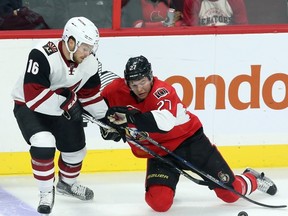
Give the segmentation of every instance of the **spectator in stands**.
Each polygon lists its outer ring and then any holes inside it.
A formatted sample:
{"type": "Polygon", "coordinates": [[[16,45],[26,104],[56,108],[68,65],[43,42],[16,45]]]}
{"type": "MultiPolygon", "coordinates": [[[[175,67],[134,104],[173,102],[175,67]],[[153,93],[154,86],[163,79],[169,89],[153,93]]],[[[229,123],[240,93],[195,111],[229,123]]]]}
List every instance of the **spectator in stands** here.
{"type": "Polygon", "coordinates": [[[184,25],[193,26],[216,26],[231,25],[248,24],[248,20],[247,15],[246,8],[245,4],[243,0],[184,0],[183,19],[184,25]]]}
{"type": "Polygon", "coordinates": [[[15,30],[36,29],[45,29],[49,28],[48,26],[41,15],[32,10],[27,7],[23,6],[22,1],[23,0],[1,0],[0,7],[0,30],[15,30]]]}
{"type": "MultiPolygon", "coordinates": [[[[174,26],[180,26],[182,23],[182,12],[180,11],[176,11],[175,9],[175,5],[173,1],[174,0],[141,0],[142,12],[142,18],[134,22],[133,27],[139,28],[144,27],[156,27],[169,26],[167,27],[174,26]],[[169,8],[173,8],[174,10],[172,13],[171,18],[168,14],[169,8]]],[[[178,3],[180,3],[184,0],[178,0],[178,3]]]]}

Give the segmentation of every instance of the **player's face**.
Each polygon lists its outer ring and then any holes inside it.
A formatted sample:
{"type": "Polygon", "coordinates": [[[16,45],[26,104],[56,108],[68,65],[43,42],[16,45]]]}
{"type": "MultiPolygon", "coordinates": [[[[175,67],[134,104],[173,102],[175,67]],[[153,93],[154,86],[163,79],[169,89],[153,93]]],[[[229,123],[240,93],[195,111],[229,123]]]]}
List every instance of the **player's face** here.
{"type": "Polygon", "coordinates": [[[142,79],[134,81],[130,81],[129,84],[130,89],[134,92],[134,93],[140,100],[144,100],[148,95],[152,87],[153,81],[148,79],[148,77],[143,77],[142,79]]]}
{"type": "Polygon", "coordinates": [[[92,53],[93,47],[92,45],[88,45],[88,44],[83,43],[79,46],[78,47],[77,51],[73,54],[73,58],[75,62],[79,64],[83,62],[84,59],[92,53]]]}

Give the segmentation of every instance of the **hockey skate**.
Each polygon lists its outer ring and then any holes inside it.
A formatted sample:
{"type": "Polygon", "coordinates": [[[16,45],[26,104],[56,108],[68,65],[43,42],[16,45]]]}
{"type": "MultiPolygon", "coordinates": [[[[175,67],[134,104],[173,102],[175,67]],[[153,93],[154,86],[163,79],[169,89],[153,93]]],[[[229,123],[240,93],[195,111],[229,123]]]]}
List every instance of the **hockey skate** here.
{"type": "Polygon", "coordinates": [[[57,192],[59,192],[61,194],[70,196],[75,197],[81,200],[87,201],[88,200],[92,200],[94,197],[94,192],[90,189],[77,183],[77,182],[71,185],[70,185],[59,179],[59,180],[56,186],[57,192]]]}
{"type": "Polygon", "coordinates": [[[258,190],[268,194],[271,195],[275,195],[277,191],[277,188],[275,184],[272,180],[265,176],[263,172],[261,173],[258,172],[250,168],[248,168],[242,173],[249,173],[256,177],[257,183],[257,188],[258,190]]]}
{"type": "Polygon", "coordinates": [[[52,211],[53,205],[54,207],[55,191],[55,187],[53,187],[52,191],[48,192],[40,192],[40,198],[39,205],[37,209],[38,212],[43,215],[49,215],[52,211]]]}

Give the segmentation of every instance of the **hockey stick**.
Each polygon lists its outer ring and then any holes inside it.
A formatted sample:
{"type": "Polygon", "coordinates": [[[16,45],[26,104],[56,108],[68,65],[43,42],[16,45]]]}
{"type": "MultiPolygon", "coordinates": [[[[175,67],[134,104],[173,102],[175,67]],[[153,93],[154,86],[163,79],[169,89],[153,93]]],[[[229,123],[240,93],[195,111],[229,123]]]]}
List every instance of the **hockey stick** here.
{"type": "MultiPolygon", "coordinates": [[[[201,185],[209,186],[212,183],[203,180],[197,179],[193,177],[186,172],[177,167],[174,163],[167,159],[161,156],[145,146],[142,145],[134,139],[129,139],[130,143],[131,143],[140,149],[154,157],[169,165],[173,168],[180,174],[184,176],[195,183],[201,185]]],[[[112,128],[111,127],[94,118],[88,114],[84,113],[86,114],[82,114],[83,118],[84,118],[89,121],[96,124],[101,127],[108,129],[112,128]]]]}
{"type": "MultiPolygon", "coordinates": [[[[286,205],[270,205],[258,202],[249,198],[246,196],[240,193],[231,187],[228,186],[222,182],[210,175],[202,171],[197,168],[191,163],[187,161],[181,157],[171,151],[164,146],[160,144],[156,141],[150,137],[145,133],[144,132],[136,131],[133,130],[133,132],[136,136],[138,135],[143,138],[150,142],[152,144],[160,148],[179,161],[188,167],[193,171],[199,175],[208,179],[212,182],[220,186],[221,187],[230,191],[246,200],[257,205],[270,208],[285,208],[288,206],[286,205]]],[[[127,129],[130,130],[132,129],[127,129]]]]}
{"type": "MultiPolygon", "coordinates": [[[[286,205],[270,205],[258,202],[249,198],[230,187],[226,185],[217,179],[210,175],[202,171],[201,171],[192,164],[181,157],[177,155],[151,138],[146,133],[133,130],[127,127],[122,129],[124,129],[129,130],[129,134],[134,134],[135,138],[138,135],[143,138],[150,142],[152,144],[160,148],[179,161],[188,167],[193,171],[199,175],[208,179],[212,182],[223,188],[228,190],[248,201],[252,203],[263,207],[274,208],[285,208],[288,206],[286,205]]],[[[139,148],[144,151],[148,153],[154,157],[157,158],[175,168],[177,172],[192,181],[198,184],[203,185],[208,185],[210,184],[205,181],[203,181],[195,178],[188,174],[188,173],[177,167],[169,160],[165,158],[164,158],[148,148],[142,145],[134,139],[133,139],[131,143],[139,148]]],[[[107,129],[112,128],[89,115],[83,113],[83,117],[93,123],[95,123],[100,126],[107,129]]]]}

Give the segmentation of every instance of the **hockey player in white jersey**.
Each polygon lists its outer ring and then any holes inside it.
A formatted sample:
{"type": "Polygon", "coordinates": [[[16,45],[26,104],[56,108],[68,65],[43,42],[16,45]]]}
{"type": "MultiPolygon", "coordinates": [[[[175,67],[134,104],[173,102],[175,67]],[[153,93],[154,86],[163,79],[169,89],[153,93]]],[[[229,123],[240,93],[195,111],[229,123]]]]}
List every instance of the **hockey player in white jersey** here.
{"type": "Polygon", "coordinates": [[[42,214],[50,214],[54,205],[55,189],[54,183],[55,177],[54,159],[56,149],[60,151],[60,156],[58,160],[59,176],[56,186],[58,192],[78,198],[82,200],[89,200],[93,199],[94,195],[93,191],[87,187],[79,184],[76,180],[80,173],[83,159],[84,159],[86,152],[85,136],[82,123],[82,115],[83,109],[99,120],[104,117],[107,109],[106,104],[100,95],[99,90],[101,85],[99,75],[97,72],[98,65],[98,61],[95,55],[98,47],[99,35],[97,27],[89,20],[83,17],[74,17],[67,22],[64,28],[62,39],[58,40],[49,40],[42,42],[31,50],[28,57],[25,71],[19,79],[12,93],[13,98],[15,102],[14,113],[18,124],[24,138],[30,146],[31,163],[34,177],[38,182],[40,194],[40,201],[37,211],[42,214]]]}

